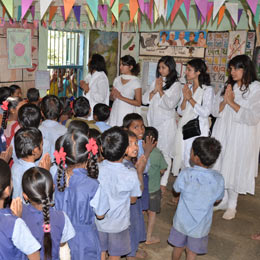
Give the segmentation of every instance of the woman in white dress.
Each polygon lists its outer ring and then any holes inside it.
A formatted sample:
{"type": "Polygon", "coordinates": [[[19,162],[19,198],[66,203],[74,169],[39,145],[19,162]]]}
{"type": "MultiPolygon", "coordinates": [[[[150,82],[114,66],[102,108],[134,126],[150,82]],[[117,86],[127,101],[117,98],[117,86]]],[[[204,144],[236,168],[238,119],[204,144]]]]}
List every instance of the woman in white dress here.
{"type": "Polygon", "coordinates": [[[120,71],[121,75],[115,78],[110,96],[110,99],[114,101],[113,103],[111,112],[109,120],[109,126],[122,126],[123,120],[126,114],[139,112],[137,108],[141,106],[142,92],[140,82],[137,76],[140,72],[140,68],[133,57],[129,55],[124,55],[120,60],[120,71]]]}
{"type": "Polygon", "coordinates": [[[83,96],[86,97],[89,101],[91,109],[91,113],[89,117],[88,116],[88,120],[93,120],[93,110],[94,106],[98,103],[102,103],[108,105],[109,105],[109,82],[107,77],[107,73],[105,60],[104,57],[98,54],[93,54],[90,60],[88,65],[89,71],[90,73],[86,76],[85,81],[81,80],[80,82],[80,86],[84,91],[83,96]]]}
{"type": "Polygon", "coordinates": [[[166,189],[171,165],[171,160],[173,157],[173,153],[174,139],[177,128],[176,121],[176,113],[175,109],[180,101],[181,93],[181,85],[177,78],[176,64],[172,56],[163,56],[158,62],[157,66],[156,75],[156,80],[152,83],[150,87],[143,96],[143,104],[149,104],[149,107],[147,115],[148,125],[156,128],[159,133],[159,137],[157,147],[161,150],[168,165],[168,167],[166,171],[161,179],[161,187],[163,192],[166,189]]]}
{"type": "Polygon", "coordinates": [[[178,175],[180,169],[186,167],[190,167],[190,153],[193,140],[199,136],[195,136],[185,140],[183,138],[182,128],[187,122],[196,118],[199,116],[199,122],[201,134],[200,136],[209,136],[209,115],[211,114],[213,101],[214,97],[214,91],[210,84],[210,77],[207,71],[207,67],[204,61],[200,59],[192,59],[187,63],[186,74],[187,82],[192,82],[192,84],[187,84],[183,86],[182,92],[182,96],[180,104],[177,111],[181,117],[178,123],[178,127],[175,139],[174,153],[173,170],[174,175],[178,175]]]}
{"type": "Polygon", "coordinates": [[[260,84],[257,80],[255,69],[253,63],[247,55],[238,55],[229,61],[228,67],[229,77],[223,92],[216,95],[214,103],[213,115],[217,117],[213,130],[212,135],[222,143],[222,151],[219,158],[213,168],[217,170],[224,176],[225,182],[225,195],[221,203],[216,209],[222,209],[226,210],[223,216],[224,219],[233,219],[236,214],[236,210],[238,194],[245,194],[247,193],[254,194],[255,188],[255,176],[257,175],[258,165],[259,143],[258,124],[260,121],[260,84]]]}

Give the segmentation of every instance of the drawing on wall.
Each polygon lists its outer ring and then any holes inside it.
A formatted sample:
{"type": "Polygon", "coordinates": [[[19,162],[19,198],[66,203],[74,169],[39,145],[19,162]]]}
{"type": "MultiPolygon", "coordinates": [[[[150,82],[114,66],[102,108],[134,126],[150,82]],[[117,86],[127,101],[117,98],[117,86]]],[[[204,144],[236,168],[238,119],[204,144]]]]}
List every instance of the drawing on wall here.
{"type": "Polygon", "coordinates": [[[113,81],[117,74],[117,70],[118,40],[118,32],[108,32],[96,30],[91,30],[90,33],[89,40],[90,38],[89,44],[90,56],[95,53],[98,53],[104,57],[106,62],[106,66],[108,74],[109,84],[112,85],[113,81]]]}
{"type": "Polygon", "coordinates": [[[196,57],[199,58],[204,58],[204,54],[206,46],[206,32],[204,31],[199,32],[169,31],[163,31],[158,33],[141,33],[140,40],[140,55],[148,55],[159,56],[170,55],[176,57],[181,57],[192,58],[196,57]]]}
{"type": "Polygon", "coordinates": [[[139,55],[138,54],[138,47],[136,43],[138,42],[138,36],[136,33],[132,33],[124,32],[122,33],[121,34],[121,50],[120,57],[122,57],[126,55],[130,55],[134,57],[137,61],[139,55]]]}
{"type": "Polygon", "coordinates": [[[211,82],[213,86],[218,87],[221,85],[223,85],[226,79],[227,54],[228,42],[229,38],[229,34],[226,30],[222,32],[208,32],[207,39],[207,47],[206,52],[205,59],[211,79],[211,82]]]}
{"type": "Polygon", "coordinates": [[[228,54],[227,53],[228,57],[229,60],[238,55],[245,54],[246,42],[247,32],[245,31],[230,31],[229,35],[228,54]]]}
{"type": "Polygon", "coordinates": [[[31,42],[31,30],[29,29],[22,29],[8,28],[7,31],[7,39],[8,61],[8,69],[27,68],[31,68],[32,66],[31,42]]]}

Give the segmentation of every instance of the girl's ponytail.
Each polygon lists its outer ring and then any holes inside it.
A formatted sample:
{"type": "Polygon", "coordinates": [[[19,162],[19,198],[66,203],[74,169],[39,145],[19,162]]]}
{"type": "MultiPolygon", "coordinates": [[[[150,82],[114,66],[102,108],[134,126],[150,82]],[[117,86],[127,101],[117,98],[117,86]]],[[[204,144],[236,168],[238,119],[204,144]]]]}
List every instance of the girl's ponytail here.
{"type": "Polygon", "coordinates": [[[9,102],[7,101],[3,101],[2,105],[1,106],[2,109],[4,110],[2,119],[2,123],[1,127],[4,129],[6,129],[8,116],[9,112],[9,102]]]}
{"type": "Polygon", "coordinates": [[[88,141],[87,145],[86,143],[86,147],[88,154],[88,161],[86,166],[87,168],[89,178],[90,177],[96,179],[98,178],[98,172],[99,174],[97,160],[98,150],[98,146],[94,138],[90,138],[88,141]]]}
{"type": "MultiPolygon", "coordinates": [[[[66,186],[65,166],[66,158],[66,152],[64,152],[64,148],[62,146],[58,152],[56,149],[54,153],[55,161],[58,167],[57,184],[58,187],[57,187],[60,192],[63,192],[65,190],[66,186]],[[63,179],[62,181],[60,180],[63,179]]],[[[59,142],[59,139],[58,140],[59,142]]]]}

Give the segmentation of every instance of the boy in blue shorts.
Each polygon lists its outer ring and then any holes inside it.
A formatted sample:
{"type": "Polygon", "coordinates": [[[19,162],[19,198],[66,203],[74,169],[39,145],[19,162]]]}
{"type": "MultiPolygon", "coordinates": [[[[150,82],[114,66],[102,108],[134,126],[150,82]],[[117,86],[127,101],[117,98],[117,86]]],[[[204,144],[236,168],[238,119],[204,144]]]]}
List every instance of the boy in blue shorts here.
{"type": "Polygon", "coordinates": [[[208,237],[212,221],[213,207],[216,201],[220,201],[224,195],[224,180],[221,174],[214,170],[210,169],[216,161],[221,151],[221,144],[216,139],[208,137],[199,137],[193,141],[190,158],[192,167],[186,168],[181,171],[175,182],[173,187],[176,192],[180,193],[180,198],[176,212],[173,221],[173,226],[171,230],[168,242],[175,247],[173,251],[173,260],[180,260],[182,253],[186,248],[187,254],[187,259],[192,260],[196,258],[197,254],[203,254],[207,253],[208,237]]]}

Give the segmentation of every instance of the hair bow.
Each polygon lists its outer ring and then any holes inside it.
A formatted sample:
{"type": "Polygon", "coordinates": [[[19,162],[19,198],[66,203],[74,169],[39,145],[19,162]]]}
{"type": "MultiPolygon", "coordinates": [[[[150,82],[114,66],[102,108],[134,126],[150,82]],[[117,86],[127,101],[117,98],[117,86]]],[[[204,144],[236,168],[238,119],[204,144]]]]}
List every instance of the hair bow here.
{"type": "Polygon", "coordinates": [[[1,107],[4,111],[8,110],[8,106],[9,102],[7,101],[3,101],[1,107]]]}
{"type": "Polygon", "coordinates": [[[60,165],[61,161],[63,162],[63,167],[65,167],[66,153],[65,151],[64,153],[64,149],[62,146],[59,151],[55,150],[54,155],[55,159],[57,164],[60,165]]]}
{"type": "Polygon", "coordinates": [[[86,148],[88,152],[92,152],[93,155],[96,155],[98,152],[98,145],[97,145],[95,140],[94,138],[90,138],[89,141],[89,142],[90,143],[86,144],[86,148]]]}
{"type": "Polygon", "coordinates": [[[44,233],[50,233],[51,229],[51,225],[49,224],[44,224],[42,225],[44,233]]]}

